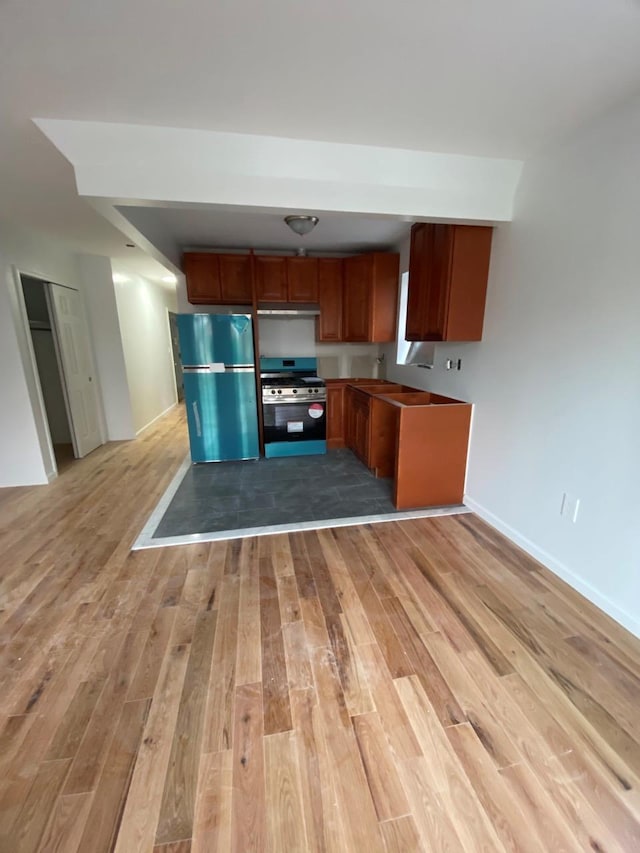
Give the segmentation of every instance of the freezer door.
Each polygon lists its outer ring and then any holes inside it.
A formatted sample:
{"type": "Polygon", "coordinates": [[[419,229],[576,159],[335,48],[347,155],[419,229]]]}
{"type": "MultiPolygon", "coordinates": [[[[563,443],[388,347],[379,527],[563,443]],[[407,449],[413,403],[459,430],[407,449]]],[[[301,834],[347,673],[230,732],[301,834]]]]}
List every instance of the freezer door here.
{"type": "Polygon", "coordinates": [[[250,459],[259,457],[258,429],[255,374],[253,370],[228,370],[222,373],[189,371],[184,374],[185,398],[192,462],[200,462],[250,459]]]}
{"type": "Polygon", "coordinates": [[[194,366],[214,364],[254,366],[254,356],[252,322],[250,315],[240,314],[229,315],[217,314],[180,314],[178,319],[181,359],[183,366],[194,366]]]}

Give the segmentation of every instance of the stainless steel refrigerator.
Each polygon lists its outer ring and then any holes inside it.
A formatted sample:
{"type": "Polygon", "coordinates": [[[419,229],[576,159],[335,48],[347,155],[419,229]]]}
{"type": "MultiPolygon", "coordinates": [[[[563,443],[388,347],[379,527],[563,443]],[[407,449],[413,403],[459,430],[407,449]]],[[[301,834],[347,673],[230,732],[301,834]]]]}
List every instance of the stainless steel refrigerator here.
{"type": "Polygon", "coordinates": [[[205,462],[250,459],[259,457],[258,422],[252,321],[249,314],[182,314],[177,316],[184,381],[184,389],[192,462],[205,462]]]}

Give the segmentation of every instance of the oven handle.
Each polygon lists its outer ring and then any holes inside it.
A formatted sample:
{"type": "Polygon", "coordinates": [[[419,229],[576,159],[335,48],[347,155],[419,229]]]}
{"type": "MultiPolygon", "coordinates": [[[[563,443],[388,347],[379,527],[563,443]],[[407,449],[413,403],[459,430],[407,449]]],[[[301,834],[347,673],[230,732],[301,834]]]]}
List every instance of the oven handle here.
{"type": "Polygon", "coordinates": [[[285,400],[275,397],[277,398],[270,398],[262,400],[263,405],[275,405],[279,404],[284,406],[287,405],[296,405],[316,403],[326,403],[326,397],[300,398],[292,400],[285,400]]]}

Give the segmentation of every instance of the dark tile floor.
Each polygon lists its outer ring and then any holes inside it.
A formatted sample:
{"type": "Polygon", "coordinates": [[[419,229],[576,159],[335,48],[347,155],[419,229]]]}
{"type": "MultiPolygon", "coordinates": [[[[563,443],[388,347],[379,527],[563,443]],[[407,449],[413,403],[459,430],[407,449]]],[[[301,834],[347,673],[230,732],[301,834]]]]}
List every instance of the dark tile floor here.
{"type": "Polygon", "coordinates": [[[383,514],[396,512],[391,500],[391,480],[376,479],[349,450],[334,450],[325,455],[268,459],[253,461],[202,464],[190,467],[155,532],[153,539],[167,537],[317,520],[383,514]]]}

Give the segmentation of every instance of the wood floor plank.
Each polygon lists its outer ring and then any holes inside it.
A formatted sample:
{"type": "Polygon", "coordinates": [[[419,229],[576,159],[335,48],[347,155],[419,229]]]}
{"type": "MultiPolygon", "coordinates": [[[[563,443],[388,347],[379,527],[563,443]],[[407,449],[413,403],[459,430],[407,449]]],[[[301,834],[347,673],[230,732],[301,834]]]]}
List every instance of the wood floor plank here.
{"type": "MultiPolygon", "coordinates": [[[[231,748],[233,735],[233,705],[235,693],[235,672],[237,652],[237,631],[239,592],[239,578],[233,573],[225,573],[221,584],[219,612],[214,643],[204,727],[205,734],[204,745],[204,752],[219,752],[231,748]]],[[[225,565],[227,565],[231,552],[229,548],[225,565]]]]}
{"type": "Polygon", "coordinates": [[[116,853],[128,853],[132,850],[153,848],[162,801],[162,796],[182,690],[189,654],[189,646],[175,646],[168,650],[153,698],[137,757],[120,827],[115,846],[116,853]]]}
{"type": "Polygon", "coordinates": [[[71,759],[53,761],[43,761],[40,767],[12,827],[0,837],[0,848],[17,853],[30,853],[38,847],[65,778],[71,764],[71,759]]]}
{"type": "Polygon", "coordinates": [[[193,853],[208,853],[213,850],[222,853],[229,853],[231,846],[231,810],[233,785],[232,778],[232,752],[228,750],[224,752],[203,754],[201,762],[194,824],[193,853]]]}
{"type": "Polygon", "coordinates": [[[346,849],[346,843],[342,818],[334,791],[331,771],[320,712],[314,689],[310,688],[305,690],[293,690],[291,694],[294,729],[296,733],[300,771],[302,804],[308,849],[314,853],[321,851],[333,851],[337,853],[346,849]]]}
{"type": "Polygon", "coordinates": [[[421,843],[415,821],[411,815],[407,815],[402,817],[386,821],[380,824],[387,853],[407,853],[407,851],[414,851],[414,853],[420,853],[426,849],[421,843]]]}
{"type": "Polygon", "coordinates": [[[240,556],[240,584],[239,597],[238,640],[235,682],[239,685],[259,682],[262,678],[260,603],[260,579],[257,540],[251,538],[242,540],[242,548],[240,556]]]}
{"type": "Polygon", "coordinates": [[[93,796],[89,793],[58,797],[46,830],[40,842],[38,849],[39,853],[73,853],[82,849],[80,845],[82,835],[88,816],[93,796]]]}
{"type": "Polygon", "coordinates": [[[385,737],[383,727],[377,714],[369,713],[353,717],[352,721],[372,798],[379,821],[385,821],[408,814],[410,810],[405,794],[400,782],[397,767],[385,737]]]}
{"type": "Polygon", "coordinates": [[[213,645],[218,614],[213,611],[201,611],[197,617],[177,716],[156,836],[156,845],[179,841],[192,837],[204,719],[213,645]]]}
{"type": "Polygon", "coordinates": [[[287,682],[286,663],[275,574],[271,557],[261,557],[259,562],[260,582],[260,620],[262,652],[262,698],[264,709],[264,730],[267,735],[292,729],[289,693],[287,682]]]}
{"type": "Polygon", "coordinates": [[[65,794],[81,793],[94,790],[103,767],[107,751],[121,715],[134,672],[138,664],[142,650],[141,638],[136,634],[127,634],[119,656],[101,693],[75,757],[66,782],[65,794]]]}
{"type": "Polygon", "coordinates": [[[421,756],[422,752],[414,731],[409,722],[407,715],[395,689],[381,653],[376,644],[357,646],[357,654],[362,664],[376,710],[379,716],[387,738],[395,755],[402,759],[421,756]]]}
{"type": "Polygon", "coordinates": [[[330,853],[437,851],[593,851],[622,853],[640,848],[640,642],[472,513],[130,552],[131,545],[188,451],[183,407],[160,419],[134,441],[109,444],[68,466],[50,486],[0,491],[0,851],[170,853],[297,850],[330,853]]]}
{"type": "Polygon", "coordinates": [[[292,853],[303,853],[308,849],[305,827],[297,749],[296,734],[292,731],[268,736],[264,738],[266,801],[268,837],[268,849],[292,851],[292,853]]]}
{"type": "Polygon", "coordinates": [[[90,849],[96,853],[107,853],[112,850],[119,829],[120,821],[127,798],[134,766],[142,740],[142,734],[148,716],[151,699],[143,699],[125,703],[103,770],[95,791],[84,831],[78,850],[90,849]]]}
{"type": "Polygon", "coordinates": [[[266,849],[265,772],[263,750],[263,726],[262,685],[258,683],[251,685],[242,685],[237,688],[235,706],[233,747],[232,796],[232,840],[231,848],[234,853],[261,853],[266,849]]]}

